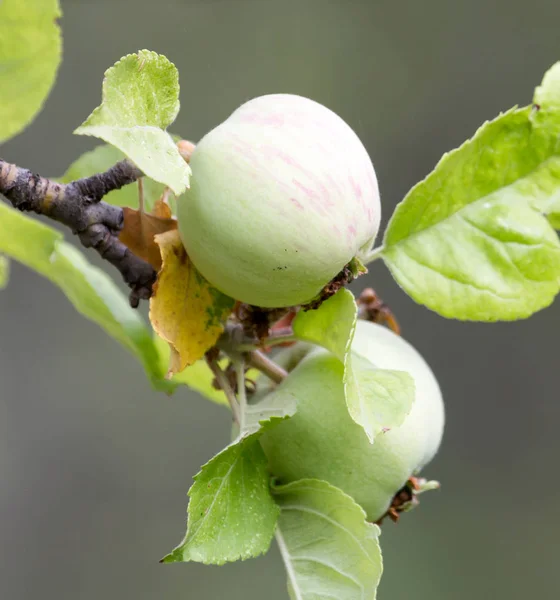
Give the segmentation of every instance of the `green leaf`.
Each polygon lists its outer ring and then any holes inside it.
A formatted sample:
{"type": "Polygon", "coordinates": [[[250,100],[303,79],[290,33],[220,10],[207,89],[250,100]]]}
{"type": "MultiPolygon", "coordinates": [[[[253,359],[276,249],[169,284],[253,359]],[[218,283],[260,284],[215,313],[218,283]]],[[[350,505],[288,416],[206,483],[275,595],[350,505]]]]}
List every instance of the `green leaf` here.
{"type": "Polygon", "coordinates": [[[189,491],[190,500],[188,510],[187,534],[181,544],[161,561],[167,563],[192,561],[220,565],[226,562],[255,557],[267,551],[273,537],[279,510],[270,492],[268,462],[259,443],[259,437],[265,429],[278,423],[281,419],[274,418],[263,425],[260,430],[233,443],[207,463],[194,479],[195,483],[189,491]]]}
{"type": "MultiPolygon", "coordinates": [[[[210,369],[204,360],[199,360],[181,372],[172,377],[171,381],[176,384],[181,384],[187,386],[213,402],[223,405],[229,408],[229,403],[223,391],[215,389],[212,384],[214,377],[210,369]]],[[[165,371],[169,362],[169,358],[164,364],[165,371]]],[[[162,341],[166,344],[168,342],[162,341]]]]}
{"type": "Polygon", "coordinates": [[[560,289],[560,244],[557,235],[539,211],[538,189],[544,190],[543,196],[550,197],[550,188],[557,189],[560,184],[557,177],[560,137],[543,128],[534,128],[529,118],[530,109],[509,111],[481,127],[473,138],[459,148],[444,156],[430,175],[414,187],[396,209],[385,235],[383,257],[397,281],[413,299],[444,316],[465,320],[495,321],[525,318],[550,304],[560,289]]]}
{"type": "MultiPolygon", "coordinates": [[[[174,384],[187,386],[213,402],[229,407],[228,401],[223,391],[215,389],[212,384],[214,377],[205,360],[200,360],[195,363],[180,373],[174,375],[171,380],[174,384]]],[[[156,334],[152,337],[159,353],[160,367],[162,374],[167,372],[170,359],[170,348],[168,343],[156,334]]],[[[227,364],[227,360],[220,364],[224,368],[227,364]]]]}
{"type": "MultiPolygon", "coordinates": [[[[220,405],[230,408],[229,403],[223,391],[216,389],[213,385],[214,376],[207,364],[205,360],[199,360],[181,372],[174,375],[170,380],[175,385],[184,385],[195,391],[205,398],[220,405]]],[[[170,348],[168,343],[156,334],[152,338],[159,354],[160,369],[163,374],[167,372],[170,359],[170,348]]],[[[249,369],[246,374],[247,379],[255,379],[260,373],[254,369],[249,369]]],[[[219,363],[224,370],[227,367],[229,360],[220,360],[219,363]]],[[[268,419],[280,413],[277,411],[269,411],[266,417],[268,419]]],[[[259,427],[255,427],[251,432],[256,431],[259,427]]]]}
{"type": "MultiPolygon", "coordinates": [[[[344,365],[344,388],[347,406],[352,419],[363,428],[371,444],[378,433],[400,425],[410,411],[414,397],[414,382],[408,373],[378,369],[366,359],[350,351],[357,320],[357,307],[353,294],[343,287],[339,292],[327,300],[316,310],[300,311],[293,322],[294,335],[299,339],[319,345],[333,353],[344,365]]],[[[279,402],[287,403],[286,393],[281,386],[276,393],[279,402]]]]}
{"type": "MultiPolygon", "coordinates": [[[[124,153],[110,145],[100,145],[93,150],[85,153],[74,162],[60,179],[61,183],[67,183],[105,171],[126,157],[124,153]]],[[[113,205],[138,209],[138,187],[135,183],[119,189],[112,191],[102,199],[106,202],[113,205]]],[[[144,187],[145,211],[150,212],[156,200],[160,198],[166,186],[149,178],[143,178],[144,187]]]]}
{"type": "Polygon", "coordinates": [[[536,88],[533,101],[536,109],[532,112],[531,117],[532,121],[537,127],[542,126],[549,130],[553,129],[560,133],[560,62],[556,62],[546,73],[540,86],[536,88]]]}
{"type": "Polygon", "coordinates": [[[124,57],[104,74],[102,103],[74,133],[81,135],[88,135],[100,138],[118,148],[149,177],[169,187],[177,194],[184,192],[189,182],[190,168],[181,156],[170,134],[166,132],[167,127],[173,123],[179,111],[179,85],[177,68],[166,58],[154,52],[143,50],[136,54],[132,54],[124,57]]]}
{"type": "Polygon", "coordinates": [[[539,212],[547,216],[549,222],[554,228],[560,218],[560,156],[553,156],[544,162],[538,167],[528,176],[512,185],[510,189],[510,196],[512,199],[516,198],[520,201],[526,200],[539,212]]]}
{"type": "Polygon", "coordinates": [[[315,480],[301,480],[281,487],[276,487],[273,491],[281,510],[276,537],[287,570],[289,595],[294,600],[322,600],[329,598],[340,600],[374,600],[383,570],[382,557],[378,539],[380,532],[379,526],[366,522],[365,512],[352,498],[340,490],[323,481],[315,480]]]}
{"type": "MultiPolygon", "coordinates": [[[[560,229],[560,157],[551,157],[535,174],[531,179],[534,181],[532,188],[530,182],[527,186],[526,190],[527,195],[533,194],[533,205],[548,217],[550,224],[556,229],[560,229]]],[[[560,133],[560,62],[558,62],[545,74],[541,86],[536,88],[534,98],[535,109],[531,114],[531,121],[536,128],[541,127],[551,134],[560,133]]]]}
{"type": "Polygon", "coordinates": [[[173,383],[163,380],[164,371],[161,370],[159,354],[153,342],[151,333],[139,313],[130,307],[127,300],[113,281],[101,270],[91,265],[75,247],[65,242],[59,232],[35,220],[28,217],[0,202],[0,251],[46,277],[60,288],[80,313],[100,326],[111,336],[120,342],[139,359],[155,388],[170,391],[175,387],[173,383]]]}
{"type": "Polygon", "coordinates": [[[263,433],[262,427],[268,427],[270,422],[275,423],[277,419],[282,419],[290,417],[295,414],[297,407],[297,398],[290,392],[286,390],[280,385],[278,388],[266,394],[263,399],[256,403],[247,405],[243,425],[243,434],[248,435],[257,432],[263,433]]]}
{"type": "Polygon", "coordinates": [[[370,442],[373,443],[376,435],[401,425],[410,412],[415,396],[415,388],[414,379],[407,372],[401,371],[376,368],[371,362],[357,353],[351,352],[347,357],[344,373],[344,384],[346,400],[350,415],[355,422],[362,426],[370,442]]]}
{"type": "Polygon", "coordinates": [[[334,354],[343,362],[352,342],[357,319],[357,306],[353,294],[348,290],[343,288],[332,297],[327,300],[316,310],[300,311],[293,322],[293,333],[298,338],[322,346],[334,354]]]}
{"type": "Polygon", "coordinates": [[[57,19],[62,15],[58,0],[2,0],[0,4],[0,87],[3,91],[0,97],[0,143],[21,132],[34,118],[41,109],[54,83],[61,58],[62,41],[57,19]]]}
{"type": "Polygon", "coordinates": [[[0,254],[0,290],[4,289],[7,286],[9,278],[9,269],[10,267],[8,259],[4,256],[0,254]]]}
{"type": "Polygon", "coordinates": [[[560,200],[557,196],[556,199],[557,200],[551,208],[551,212],[547,215],[549,222],[556,230],[560,230],[560,200]]]}

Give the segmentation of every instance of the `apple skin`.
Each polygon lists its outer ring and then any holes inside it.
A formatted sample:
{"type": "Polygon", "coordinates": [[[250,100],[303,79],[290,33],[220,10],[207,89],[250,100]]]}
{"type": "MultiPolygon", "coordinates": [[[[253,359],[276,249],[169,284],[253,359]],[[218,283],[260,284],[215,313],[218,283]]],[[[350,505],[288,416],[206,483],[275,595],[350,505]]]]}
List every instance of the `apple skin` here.
{"type": "Polygon", "coordinates": [[[416,395],[412,410],[402,425],[377,436],[371,445],[362,428],[351,419],[346,406],[343,387],[343,364],[334,356],[324,351],[314,351],[306,356],[281,385],[282,389],[297,398],[298,408],[295,415],[264,434],[261,443],[269,462],[271,471],[281,484],[307,478],[323,479],[338,487],[350,495],[363,507],[371,521],[376,522],[386,513],[394,496],[412,475],[417,474],[435,455],[441,442],[444,426],[444,407],[440,388],[431,370],[419,353],[403,339],[382,326],[359,320],[352,348],[380,368],[406,370],[415,379],[416,395]]]}
{"type": "Polygon", "coordinates": [[[244,104],[200,141],[190,158],[192,173],[190,189],[178,200],[178,221],[183,244],[196,267],[208,281],[225,294],[248,304],[264,307],[295,306],[312,300],[331,279],[355,256],[359,257],[370,249],[378,232],[381,212],[378,185],[373,165],[362,143],[350,127],[332,111],[310,99],[288,94],[261,96],[244,104]]]}

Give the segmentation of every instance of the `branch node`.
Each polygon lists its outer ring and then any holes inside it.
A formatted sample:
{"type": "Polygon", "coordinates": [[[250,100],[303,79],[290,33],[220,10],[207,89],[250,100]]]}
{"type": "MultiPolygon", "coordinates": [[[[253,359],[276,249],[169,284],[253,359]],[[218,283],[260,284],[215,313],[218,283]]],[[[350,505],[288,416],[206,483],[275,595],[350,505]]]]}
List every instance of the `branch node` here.
{"type": "Polygon", "coordinates": [[[68,184],[57,183],[0,159],[0,193],[18,210],[32,212],[46,216],[66,226],[79,237],[81,244],[87,248],[94,248],[102,258],[108,261],[120,271],[125,281],[131,289],[130,304],[136,309],[141,299],[150,299],[157,274],[151,265],[131,252],[118,238],[124,223],[123,209],[101,201],[103,197],[111,191],[119,189],[139,179],[143,174],[137,167],[127,160],[121,161],[106,171],[68,184]]]}

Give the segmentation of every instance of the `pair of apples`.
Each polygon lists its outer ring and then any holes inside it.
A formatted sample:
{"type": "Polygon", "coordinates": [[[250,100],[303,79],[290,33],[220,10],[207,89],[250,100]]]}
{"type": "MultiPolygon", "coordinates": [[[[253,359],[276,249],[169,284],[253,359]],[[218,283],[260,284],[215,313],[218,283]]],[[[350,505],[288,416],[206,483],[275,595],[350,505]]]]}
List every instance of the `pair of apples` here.
{"type": "MultiPolygon", "coordinates": [[[[210,283],[227,295],[249,304],[262,307],[298,306],[309,302],[355,257],[362,258],[371,250],[379,229],[381,210],[377,179],[369,155],[353,130],[338,115],[312,100],[288,94],[262,96],[246,103],[202,139],[189,160],[192,171],[191,187],[178,203],[179,227],[183,243],[195,266],[210,283]]],[[[263,435],[262,445],[269,460],[271,472],[282,484],[304,478],[324,479],[352,496],[365,510],[370,520],[376,521],[386,512],[396,492],[436,454],[443,433],[444,413],[442,397],[435,376],[417,351],[400,337],[378,325],[361,321],[358,325],[352,349],[379,367],[407,371],[415,378],[416,402],[402,426],[382,434],[371,445],[362,429],[351,419],[345,404],[342,366],[337,358],[326,352],[312,353],[301,361],[282,384],[298,401],[297,414],[263,435]]]]}

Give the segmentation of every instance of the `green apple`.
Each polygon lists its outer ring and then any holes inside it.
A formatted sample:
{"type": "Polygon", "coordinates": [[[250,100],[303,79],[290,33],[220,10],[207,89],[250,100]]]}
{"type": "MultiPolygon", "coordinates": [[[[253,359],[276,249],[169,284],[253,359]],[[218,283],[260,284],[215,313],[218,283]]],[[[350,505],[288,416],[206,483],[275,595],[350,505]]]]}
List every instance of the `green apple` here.
{"type": "Polygon", "coordinates": [[[378,232],[381,211],[378,187],[373,165],[362,143],[350,127],[332,111],[310,99],[288,94],[261,96],[242,105],[228,119],[205,136],[189,158],[192,174],[190,189],[178,200],[178,218],[181,237],[188,254],[201,274],[219,290],[237,300],[261,307],[277,307],[298,305],[309,301],[356,256],[360,257],[370,249],[378,232]]]}
{"type": "Polygon", "coordinates": [[[343,384],[343,364],[334,356],[324,351],[312,352],[290,373],[280,388],[297,399],[297,411],[295,415],[264,434],[261,442],[270,464],[271,471],[282,484],[309,477],[326,480],[352,496],[365,510],[370,521],[377,521],[388,509],[394,496],[412,475],[417,474],[436,454],[442,438],[444,423],[444,406],[439,386],[430,368],[418,352],[402,338],[382,326],[359,320],[352,346],[353,350],[372,362],[376,367],[406,371],[414,378],[416,390],[414,406],[402,425],[376,437],[371,445],[362,428],[351,419],[346,406],[343,384]]]}

